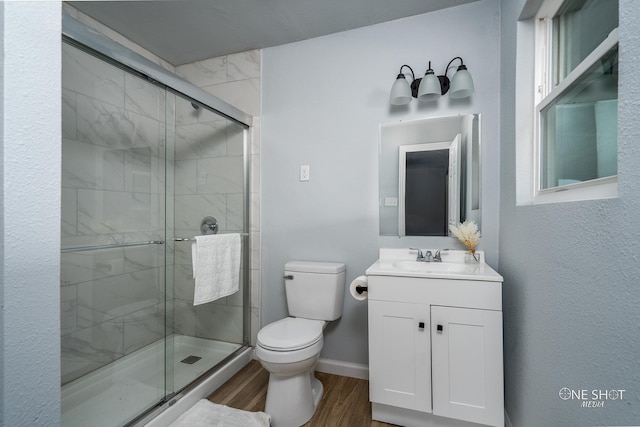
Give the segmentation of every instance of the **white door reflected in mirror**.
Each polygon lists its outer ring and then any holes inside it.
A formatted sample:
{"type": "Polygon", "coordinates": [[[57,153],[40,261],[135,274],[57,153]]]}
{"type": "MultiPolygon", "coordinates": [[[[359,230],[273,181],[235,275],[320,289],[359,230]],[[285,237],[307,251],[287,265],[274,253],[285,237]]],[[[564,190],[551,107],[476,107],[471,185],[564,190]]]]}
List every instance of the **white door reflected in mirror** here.
{"type": "Polygon", "coordinates": [[[460,147],[461,135],[457,134],[452,141],[447,142],[404,145],[399,147],[399,180],[398,226],[399,236],[411,235],[432,236],[439,236],[448,234],[448,224],[452,222],[457,223],[459,219],[460,207],[460,147]]]}

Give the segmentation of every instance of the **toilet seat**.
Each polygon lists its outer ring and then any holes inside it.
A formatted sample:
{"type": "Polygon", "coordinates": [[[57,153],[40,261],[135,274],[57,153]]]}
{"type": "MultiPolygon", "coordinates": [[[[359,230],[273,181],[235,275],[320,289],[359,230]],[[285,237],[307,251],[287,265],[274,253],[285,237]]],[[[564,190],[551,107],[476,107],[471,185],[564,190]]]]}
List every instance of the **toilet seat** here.
{"type": "Polygon", "coordinates": [[[257,344],[261,347],[268,350],[287,352],[299,350],[309,347],[317,343],[323,339],[323,335],[324,321],[300,318],[288,317],[267,325],[258,332],[257,339],[257,344]]]}

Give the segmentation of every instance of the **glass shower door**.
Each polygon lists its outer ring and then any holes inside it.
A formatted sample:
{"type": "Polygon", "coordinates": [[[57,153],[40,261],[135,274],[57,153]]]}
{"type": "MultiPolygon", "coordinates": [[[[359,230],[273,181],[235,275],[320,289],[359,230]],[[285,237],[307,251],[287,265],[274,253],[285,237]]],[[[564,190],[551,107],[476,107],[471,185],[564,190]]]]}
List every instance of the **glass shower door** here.
{"type": "Polygon", "coordinates": [[[165,398],[167,391],[165,380],[166,293],[165,286],[165,219],[166,148],[165,89],[66,43],[63,43],[63,100],[61,305],[62,377],[62,425],[67,426],[117,426],[125,424],[165,398]]]}
{"type": "Polygon", "coordinates": [[[61,288],[62,426],[123,426],[215,370],[249,342],[249,309],[248,126],[234,121],[107,58],[97,56],[64,41],[63,46],[63,106],[61,288]],[[204,217],[214,217],[218,234],[239,233],[241,241],[241,262],[238,292],[206,304],[194,306],[194,283],[191,255],[193,237],[202,233],[200,225],[204,217]]]}
{"type": "Polygon", "coordinates": [[[167,289],[173,289],[173,298],[168,302],[172,309],[170,334],[167,345],[172,347],[173,364],[167,363],[167,384],[173,384],[174,391],[178,391],[219,364],[248,342],[249,309],[248,286],[248,222],[247,144],[246,127],[241,125],[186,97],[170,94],[169,110],[175,111],[175,130],[167,140],[167,158],[172,160],[174,168],[167,168],[168,191],[173,195],[167,199],[167,218],[169,242],[167,246],[167,289]],[[216,222],[216,234],[239,233],[243,252],[238,292],[206,304],[194,305],[194,291],[195,285],[192,262],[192,247],[195,236],[204,234],[200,226],[206,217],[216,222]]]}

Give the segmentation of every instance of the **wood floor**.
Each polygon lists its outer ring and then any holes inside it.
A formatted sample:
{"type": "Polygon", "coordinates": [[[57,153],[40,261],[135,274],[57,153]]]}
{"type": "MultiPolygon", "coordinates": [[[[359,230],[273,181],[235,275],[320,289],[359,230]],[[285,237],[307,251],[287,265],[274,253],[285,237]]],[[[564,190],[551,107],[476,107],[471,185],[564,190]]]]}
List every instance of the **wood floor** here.
{"type": "MultiPolygon", "coordinates": [[[[371,420],[371,405],[368,399],[368,381],[364,380],[317,372],[316,376],[322,383],[324,387],[324,393],[321,401],[312,419],[303,426],[308,427],[357,427],[361,426],[382,427],[390,427],[394,425],[371,420]]],[[[256,360],[252,361],[207,399],[213,402],[248,411],[264,411],[269,373],[256,360]]]]}

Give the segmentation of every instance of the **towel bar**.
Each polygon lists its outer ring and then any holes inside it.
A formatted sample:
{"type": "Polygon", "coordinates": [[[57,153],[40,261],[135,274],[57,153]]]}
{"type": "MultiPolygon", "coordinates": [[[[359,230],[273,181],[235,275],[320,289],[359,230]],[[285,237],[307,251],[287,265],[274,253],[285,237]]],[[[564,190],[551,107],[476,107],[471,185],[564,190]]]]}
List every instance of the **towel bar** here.
{"type": "Polygon", "coordinates": [[[116,244],[99,245],[79,247],[63,248],[61,250],[62,253],[75,252],[87,251],[105,249],[121,248],[126,247],[139,246],[156,244],[158,245],[166,243],[161,240],[150,240],[152,241],[136,242],[116,244]]]}
{"type": "MultiPolygon", "coordinates": [[[[173,241],[178,241],[176,242],[183,241],[195,241],[195,237],[177,237],[173,238],[173,241]]],[[[241,237],[248,237],[249,235],[249,233],[239,233],[241,237]]]]}

